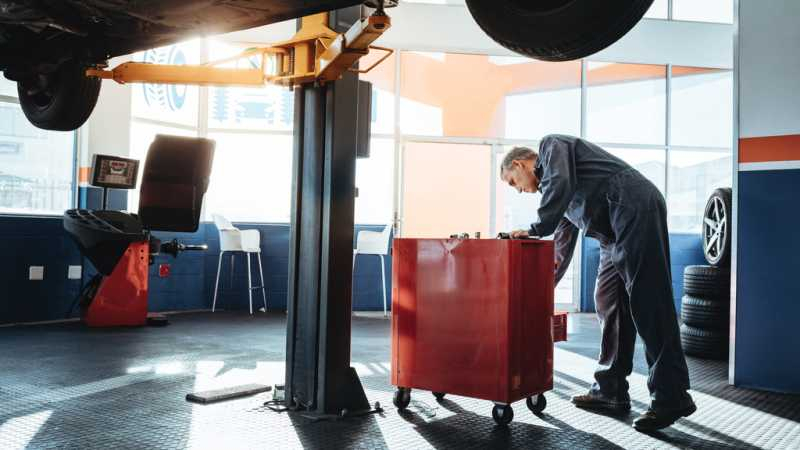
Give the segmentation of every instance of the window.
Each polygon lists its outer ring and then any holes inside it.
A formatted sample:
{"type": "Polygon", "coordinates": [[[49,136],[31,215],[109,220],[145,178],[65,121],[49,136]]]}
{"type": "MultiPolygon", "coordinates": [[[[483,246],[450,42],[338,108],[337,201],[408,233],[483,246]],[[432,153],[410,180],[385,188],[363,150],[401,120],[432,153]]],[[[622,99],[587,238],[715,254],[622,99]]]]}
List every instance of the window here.
{"type": "Polygon", "coordinates": [[[289,222],[290,217],[293,153],[293,135],[283,135],[247,133],[215,132],[209,134],[209,138],[216,141],[216,148],[209,188],[205,198],[205,216],[209,218],[213,214],[220,214],[233,221],[248,222],[289,222]]]}
{"type": "Polygon", "coordinates": [[[71,132],[64,133],[47,131],[36,128],[28,122],[17,103],[0,102],[0,213],[13,214],[35,214],[60,215],[74,205],[74,164],[75,134],[71,132]]]}
{"type": "Polygon", "coordinates": [[[587,135],[590,140],[603,143],[644,144],[665,145],[666,113],[666,66],[589,62],[587,74],[587,135]]]}
{"type": "Polygon", "coordinates": [[[729,23],[733,23],[734,9],[733,0],[673,0],[673,19],[678,20],[708,22],[729,23]]]}
{"type": "Polygon", "coordinates": [[[0,96],[4,96],[17,97],[17,87],[16,83],[5,78],[4,76],[0,75],[0,96]]]}
{"type": "Polygon", "coordinates": [[[730,148],[733,137],[733,85],[732,72],[727,70],[707,69],[684,67],[673,67],[672,79],[671,140],[672,145],[730,148]]]}
{"type": "Polygon", "coordinates": [[[700,233],[705,205],[711,193],[718,188],[731,186],[733,169],[730,150],[717,151],[687,150],[671,150],[670,158],[668,208],[669,216],[669,232],[700,233]]]}
{"type": "Polygon", "coordinates": [[[663,149],[621,148],[606,148],[606,150],[626,162],[641,173],[657,187],[663,194],[665,191],[665,177],[666,151],[663,149]]]}
{"type": "MultiPolygon", "coordinates": [[[[138,84],[133,86],[132,113],[134,117],[162,122],[193,126],[197,126],[198,114],[199,88],[195,86],[156,84],[138,84]]],[[[200,60],[202,40],[194,40],[174,45],[140,52],[134,55],[134,61],[179,65],[186,64],[198,64],[200,60]]]]}
{"type": "MultiPolygon", "coordinates": [[[[371,133],[376,134],[393,134],[395,130],[395,84],[396,56],[392,55],[369,72],[361,75],[360,79],[372,83],[373,90],[372,99],[372,114],[371,133]]],[[[359,68],[365,69],[377,62],[379,58],[383,56],[383,52],[376,50],[359,60],[359,68]]]]}
{"type": "Polygon", "coordinates": [[[358,196],[355,202],[355,222],[359,224],[389,224],[393,222],[394,208],[394,158],[395,150],[394,140],[374,138],[371,141],[370,158],[357,159],[356,176],[356,186],[358,190],[358,196]]]}
{"type": "Polygon", "coordinates": [[[446,53],[402,52],[401,57],[401,83],[400,128],[402,133],[410,135],[463,137],[518,138],[534,139],[546,134],[545,130],[567,132],[578,135],[580,128],[580,85],[581,73],[580,62],[546,63],[519,57],[502,57],[446,53]]]}

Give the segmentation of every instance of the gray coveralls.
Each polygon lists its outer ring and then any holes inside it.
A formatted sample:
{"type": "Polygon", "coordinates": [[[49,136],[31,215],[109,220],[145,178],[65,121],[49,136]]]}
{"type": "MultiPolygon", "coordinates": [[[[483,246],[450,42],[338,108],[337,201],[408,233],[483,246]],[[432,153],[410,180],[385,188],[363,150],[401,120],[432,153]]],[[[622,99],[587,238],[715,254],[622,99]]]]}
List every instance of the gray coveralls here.
{"type": "Polygon", "coordinates": [[[556,275],[557,283],[563,276],[576,245],[579,230],[601,242],[600,261],[595,292],[595,302],[602,329],[601,352],[592,390],[619,400],[629,400],[627,378],[631,373],[637,331],[644,341],[649,372],[648,384],[653,408],[683,408],[690,402],[688,370],[679,336],[679,327],[673,301],[665,199],[656,186],[628,164],[588,141],[566,135],[550,135],[542,139],[534,171],[540,182],[541,199],[538,222],[531,225],[530,235],[539,236],[555,235],[558,269],[556,275]]]}

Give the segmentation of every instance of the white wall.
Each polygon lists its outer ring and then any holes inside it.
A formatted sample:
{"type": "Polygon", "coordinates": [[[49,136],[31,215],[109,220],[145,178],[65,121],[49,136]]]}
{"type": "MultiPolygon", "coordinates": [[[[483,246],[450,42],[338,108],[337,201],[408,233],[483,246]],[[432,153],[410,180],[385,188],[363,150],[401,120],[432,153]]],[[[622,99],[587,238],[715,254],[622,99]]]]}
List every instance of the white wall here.
{"type": "Polygon", "coordinates": [[[797,89],[800,84],[800,59],[797,55],[800,47],[800,0],[769,0],[780,5],[764,8],[761,0],[740,0],[739,26],[739,133],[741,138],[793,134],[800,133],[800,94],[797,89]]]}

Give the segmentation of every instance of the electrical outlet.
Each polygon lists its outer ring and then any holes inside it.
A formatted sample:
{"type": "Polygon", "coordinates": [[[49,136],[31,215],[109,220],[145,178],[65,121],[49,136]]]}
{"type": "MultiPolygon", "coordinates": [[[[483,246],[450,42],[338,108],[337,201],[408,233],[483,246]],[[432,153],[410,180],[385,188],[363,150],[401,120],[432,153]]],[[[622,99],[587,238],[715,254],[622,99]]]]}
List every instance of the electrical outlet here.
{"type": "Polygon", "coordinates": [[[44,266],[30,266],[29,269],[29,280],[43,280],[44,278],[44,266]]]}
{"type": "Polygon", "coordinates": [[[71,280],[76,280],[81,279],[82,275],[82,267],[79,265],[69,265],[68,267],[68,271],[67,278],[71,280]]]}

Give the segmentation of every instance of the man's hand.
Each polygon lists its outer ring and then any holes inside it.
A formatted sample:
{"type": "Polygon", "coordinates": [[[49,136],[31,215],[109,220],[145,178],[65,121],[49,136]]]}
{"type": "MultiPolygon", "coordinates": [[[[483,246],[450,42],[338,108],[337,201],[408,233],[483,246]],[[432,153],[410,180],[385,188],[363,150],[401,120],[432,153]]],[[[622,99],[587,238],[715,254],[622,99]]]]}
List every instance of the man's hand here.
{"type": "Polygon", "coordinates": [[[515,230],[510,233],[510,237],[513,239],[517,239],[528,238],[529,236],[528,230],[515,230]]]}

